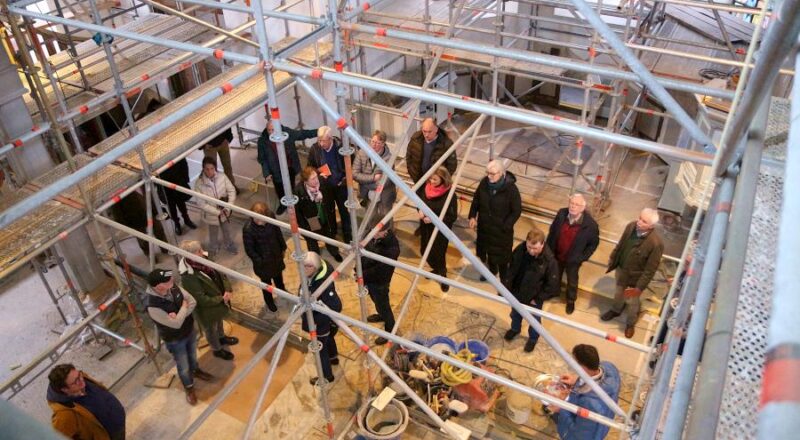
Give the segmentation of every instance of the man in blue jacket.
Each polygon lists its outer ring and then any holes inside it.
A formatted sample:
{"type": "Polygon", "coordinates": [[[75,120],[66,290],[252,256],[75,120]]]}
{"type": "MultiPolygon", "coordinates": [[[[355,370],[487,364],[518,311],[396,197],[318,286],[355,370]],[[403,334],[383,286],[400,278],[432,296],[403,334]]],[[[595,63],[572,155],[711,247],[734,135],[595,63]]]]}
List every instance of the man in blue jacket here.
{"type": "MultiPolygon", "coordinates": [[[[280,200],[285,196],[279,164],[279,161],[276,143],[269,139],[274,130],[270,120],[265,129],[259,137],[257,144],[257,160],[262,168],[262,174],[267,184],[272,179],[277,194],[280,200]]],[[[284,143],[287,159],[290,183],[291,188],[294,188],[296,183],[296,176],[301,169],[300,161],[296,146],[296,142],[317,137],[317,130],[296,130],[283,126],[282,131],[288,135],[284,143]]],[[[287,210],[285,206],[280,203],[276,211],[276,215],[280,215],[287,210]]]]}
{"type": "MultiPolygon", "coordinates": [[[[619,371],[614,365],[606,361],[601,362],[596,347],[585,344],[579,344],[574,347],[572,351],[573,356],[578,363],[600,386],[614,401],[618,401],[620,387],[621,383],[619,371]]],[[[552,411],[556,413],[557,429],[560,440],[603,440],[609,431],[609,427],[577,415],[569,411],[561,410],[557,407],[552,407],[552,411]]],[[[598,414],[613,419],[614,413],[586,383],[579,379],[577,375],[567,374],[561,376],[561,381],[572,388],[566,400],[570,403],[598,414]]]]}

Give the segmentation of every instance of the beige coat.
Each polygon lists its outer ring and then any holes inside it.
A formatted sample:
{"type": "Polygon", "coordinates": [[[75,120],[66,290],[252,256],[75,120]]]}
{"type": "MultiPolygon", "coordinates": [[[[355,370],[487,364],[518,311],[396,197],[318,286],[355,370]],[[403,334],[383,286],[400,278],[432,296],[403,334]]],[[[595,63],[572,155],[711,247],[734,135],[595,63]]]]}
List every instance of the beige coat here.
{"type": "MultiPolygon", "coordinates": [[[[227,196],[227,202],[233,204],[236,199],[236,191],[234,186],[224,173],[217,171],[213,179],[208,178],[202,171],[195,183],[194,190],[210,197],[220,200],[227,196]]],[[[195,198],[199,205],[202,211],[202,219],[207,225],[220,225],[220,218],[225,219],[220,208],[216,205],[207,202],[199,198],[195,198]]]]}

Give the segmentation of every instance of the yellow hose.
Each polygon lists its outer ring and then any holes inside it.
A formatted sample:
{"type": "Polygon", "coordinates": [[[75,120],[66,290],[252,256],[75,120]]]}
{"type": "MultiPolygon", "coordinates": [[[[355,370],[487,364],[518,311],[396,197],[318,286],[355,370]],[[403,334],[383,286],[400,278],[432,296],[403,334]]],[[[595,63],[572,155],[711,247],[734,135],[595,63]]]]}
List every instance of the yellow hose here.
{"type": "MultiPolygon", "coordinates": [[[[448,363],[442,363],[440,370],[442,381],[444,384],[452,387],[462,384],[469,383],[472,379],[472,373],[467,370],[454,366],[448,363]]],[[[465,348],[455,355],[453,357],[466,363],[469,363],[476,355],[465,348]]]]}

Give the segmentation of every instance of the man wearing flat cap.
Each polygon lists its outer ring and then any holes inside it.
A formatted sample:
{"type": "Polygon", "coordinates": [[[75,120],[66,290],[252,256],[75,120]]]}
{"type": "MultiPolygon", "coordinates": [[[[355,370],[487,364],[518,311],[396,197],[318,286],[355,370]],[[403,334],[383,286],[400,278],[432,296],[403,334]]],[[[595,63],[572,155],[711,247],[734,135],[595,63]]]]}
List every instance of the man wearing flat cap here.
{"type": "Polygon", "coordinates": [[[194,388],[194,377],[206,381],[212,380],[213,376],[199,368],[197,358],[197,338],[192,313],[196,306],[196,301],[189,293],[174,283],[172,270],[156,268],[148,276],[148,284],[146,300],[147,313],[155,323],[167,349],[172,355],[176,363],[178,375],[185,389],[187,402],[191,405],[198,403],[194,388]]]}

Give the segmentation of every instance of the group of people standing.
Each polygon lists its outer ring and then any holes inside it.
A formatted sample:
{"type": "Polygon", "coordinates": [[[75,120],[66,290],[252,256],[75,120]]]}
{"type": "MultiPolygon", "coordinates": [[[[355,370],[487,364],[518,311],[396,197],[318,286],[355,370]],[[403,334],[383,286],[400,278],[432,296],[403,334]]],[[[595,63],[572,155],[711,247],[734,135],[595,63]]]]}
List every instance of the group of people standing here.
{"type": "MultiPolygon", "coordinates": [[[[475,190],[468,214],[469,227],[477,232],[476,254],[522,304],[541,309],[545,301],[559,295],[562,276],[566,275],[566,314],[574,313],[580,266],[590,258],[599,244],[599,225],[586,210],[586,201],[580,193],[570,197],[568,207],[559,210],[547,234],[535,227],[514,248],[514,229],[523,209],[515,174],[507,171],[500,160],[489,161],[485,175],[475,190]]],[[[283,182],[276,143],[270,138],[274,130],[270,121],[258,141],[258,159],[266,182],[272,181],[282,200],[288,186],[297,197],[295,216],[300,227],[333,240],[340,233],[345,242],[353,239],[347,206],[348,188],[342,142],[327,125],[314,130],[283,129],[289,136],[284,142],[289,182],[283,182]],[[314,138],[306,166],[302,167],[294,142],[314,138]]],[[[230,285],[226,277],[211,268],[184,258],[179,265],[182,286],[176,286],[163,270],[152,276],[147,307],[179,365],[178,371],[191,404],[194,375],[202,380],[205,375],[197,365],[191,313],[196,308],[214,355],[223,359],[234,358],[228,347],[238,342],[224,334],[221,324],[230,300],[230,285]]],[[[617,291],[613,308],[601,317],[607,321],[627,311],[625,336],[632,337],[639,306],[638,298],[652,279],[664,247],[653,228],[658,221],[657,211],[645,208],[637,221],[629,224],[610,258],[608,270],[616,270],[617,291]]],[[[416,191],[423,202],[451,229],[458,216],[458,198],[451,194],[457,159],[448,135],[430,118],[423,121],[421,129],[411,137],[406,154],[406,167],[414,184],[425,178],[416,191]]],[[[396,201],[396,187],[383,181],[383,173],[364,151],[356,152],[352,165],[361,204],[377,199],[377,209],[369,228],[381,227],[364,248],[394,261],[400,256],[400,246],[391,223],[377,224],[396,201]]],[[[285,291],[283,276],[286,243],[281,229],[262,218],[249,218],[242,230],[244,250],[253,263],[254,273],[265,283],[285,291]]],[[[362,260],[364,282],[377,311],[368,317],[368,322],[382,322],[388,332],[396,325],[388,296],[395,267],[367,258],[362,260]]],[[[203,220],[209,227],[209,254],[205,253],[198,242],[184,242],[181,246],[190,253],[212,257],[221,248],[236,254],[229,225],[231,211],[200,199],[203,220]]],[[[422,210],[418,210],[420,251],[435,274],[447,278],[446,257],[449,241],[422,210]]],[[[217,172],[215,157],[206,157],[194,189],[207,196],[233,204],[237,190],[226,174],[217,172]]],[[[337,365],[336,326],[328,316],[314,312],[317,336],[322,343],[324,380],[333,380],[332,365],[337,365]]],[[[308,251],[303,263],[312,293],[333,274],[333,266],[320,256],[319,241],[305,236],[308,251]]],[[[392,157],[384,132],[377,130],[370,137],[370,147],[386,162],[392,157]]],[[[317,298],[334,310],[341,311],[341,302],[332,281],[317,298]]],[[[522,316],[512,309],[510,327],[504,339],[512,340],[521,332],[522,316]]],[[[285,211],[283,202],[274,214],[264,202],[253,203],[250,210],[269,219],[285,211]]],[[[540,335],[530,327],[524,351],[532,352],[540,335]]],[[[264,301],[269,311],[278,311],[271,291],[263,290],[264,301]]],[[[324,246],[336,262],[344,260],[336,246],[324,246]]],[[[376,338],[376,344],[386,344],[385,338],[376,338]]],[[[441,289],[446,292],[450,286],[442,282],[441,289]]]]}

